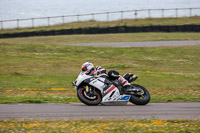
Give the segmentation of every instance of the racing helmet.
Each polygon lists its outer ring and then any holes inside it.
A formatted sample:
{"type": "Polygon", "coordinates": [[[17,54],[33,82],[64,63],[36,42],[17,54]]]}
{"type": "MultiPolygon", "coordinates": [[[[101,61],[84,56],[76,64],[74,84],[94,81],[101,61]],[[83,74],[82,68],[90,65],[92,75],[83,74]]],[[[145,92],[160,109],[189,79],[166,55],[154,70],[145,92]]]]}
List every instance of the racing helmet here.
{"type": "Polygon", "coordinates": [[[82,71],[88,73],[88,74],[92,71],[94,70],[94,65],[93,64],[89,62],[85,62],[82,66],[82,71]]]}

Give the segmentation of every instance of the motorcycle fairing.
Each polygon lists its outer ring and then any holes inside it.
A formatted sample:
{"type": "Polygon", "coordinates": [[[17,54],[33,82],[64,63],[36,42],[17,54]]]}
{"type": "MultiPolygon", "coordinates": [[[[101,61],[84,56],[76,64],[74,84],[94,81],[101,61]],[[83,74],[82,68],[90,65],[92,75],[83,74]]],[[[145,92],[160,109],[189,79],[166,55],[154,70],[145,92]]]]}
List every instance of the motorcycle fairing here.
{"type": "Polygon", "coordinates": [[[110,103],[115,102],[115,103],[118,102],[123,102],[127,103],[129,101],[130,97],[130,95],[120,95],[119,89],[113,84],[105,84],[106,80],[105,78],[101,77],[95,77],[95,78],[92,76],[84,74],[86,73],[81,72],[75,82],[76,87],[75,85],[76,90],[77,90],[79,86],[82,82],[87,81],[88,84],[100,90],[102,95],[102,104],[110,103]]]}
{"type": "Polygon", "coordinates": [[[84,81],[87,79],[91,79],[94,77],[92,76],[84,74],[86,73],[81,72],[80,73],[77,78],[75,82],[75,89],[77,90],[79,85],[84,81]]]}
{"type": "Polygon", "coordinates": [[[109,102],[123,101],[128,102],[130,98],[130,95],[120,95],[119,89],[114,85],[113,84],[109,85],[107,85],[103,82],[101,81],[105,81],[105,78],[99,77],[98,78],[94,80],[89,83],[90,85],[95,87],[99,89],[100,90],[103,97],[102,99],[102,103],[109,102]]]}
{"type": "Polygon", "coordinates": [[[128,102],[130,98],[130,95],[127,95],[123,94],[125,95],[120,95],[119,89],[113,85],[114,86],[111,86],[105,94],[102,100],[102,103],[111,102],[118,102],[116,101],[121,102],[128,102]]]}

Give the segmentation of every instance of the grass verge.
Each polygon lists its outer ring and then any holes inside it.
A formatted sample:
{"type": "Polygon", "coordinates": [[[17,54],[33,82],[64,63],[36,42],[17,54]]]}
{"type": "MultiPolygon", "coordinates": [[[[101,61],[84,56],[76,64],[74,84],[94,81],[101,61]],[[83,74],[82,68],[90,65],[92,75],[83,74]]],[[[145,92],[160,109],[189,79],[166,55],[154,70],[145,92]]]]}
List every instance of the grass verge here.
{"type": "MultiPolygon", "coordinates": [[[[60,40],[59,37],[74,38],[67,43],[75,43],[77,38],[82,37],[80,38],[88,37],[84,35],[82,36],[60,36],[51,40],[51,37],[43,37],[8,39],[0,39],[0,103],[30,103],[53,102],[63,103],[74,102],[78,102],[75,91],[71,85],[71,81],[75,80],[81,69],[81,64],[87,61],[93,62],[96,65],[100,65],[108,70],[115,69],[119,71],[122,76],[125,72],[130,72],[139,75],[139,79],[135,83],[140,84],[145,87],[150,91],[152,98],[151,102],[200,102],[200,58],[200,45],[173,47],[138,48],[120,48],[98,47],[77,47],[61,45],[67,40],[60,40]]],[[[147,36],[151,36],[151,39],[156,39],[158,34],[144,34],[130,34],[133,36],[140,36],[140,38],[147,36]]],[[[92,36],[88,36],[92,39],[84,42],[101,42],[102,38],[97,35],[92,36]]],[[[192,33],[183,33],[176,36],[188,35],[188,38],[195,38],[192,33]]],[[[162,34],[172,38],[176,33],[170,34],[162,34]]],[[[112,36],[117,38],[119,36],[113,34],[112,36]]],[[[119,34],[122,36],[126,36],[128,34],[119,34]]],[[[194,35],[199,36],[199,33],[194,35]]],[[[104,38],[108,37],[106,34],[104,38]]]]}
{"type": "Polygon", "coordinates": [[[103,132],[107,133],[108,132],[119,133],[123,132],[148,133],[168,133],[166,132],[175,133],[196,133],[200,132],[200,120],[155,120],[125,120],[121,119],[123,120],[68,120],[64,121],[48,120],[39,121],[37,120],[33,121],[27,120],[22,121],[12,120],[8,120],[0,121],[0,132],[4,133],[13,132],[41,133],[48,132],[52,133],[57,132],[63,133],[66,132],[74,132],[72,133],[79,132],[92,133],[99,132],[103,132]]]}
{"type": "Polygon", "coordinates": [[[24,28],[8,29],[0,30],[0,34],[9,33],[29,32],[36,31],[41,31],[60,30],[68,29],[85,28],[99,28],[106,27],[125,26],[144,26],[163,25],[199,25],[200,23],[200,16],[193,16],[195,17],[190,17],[172,18],[156,18],[138,19],[128,19],[113,21],[94,21],[96,20],[84,21],[74,22],[70,23],[62,24],[47,26],[31,28],[24,28]]]}

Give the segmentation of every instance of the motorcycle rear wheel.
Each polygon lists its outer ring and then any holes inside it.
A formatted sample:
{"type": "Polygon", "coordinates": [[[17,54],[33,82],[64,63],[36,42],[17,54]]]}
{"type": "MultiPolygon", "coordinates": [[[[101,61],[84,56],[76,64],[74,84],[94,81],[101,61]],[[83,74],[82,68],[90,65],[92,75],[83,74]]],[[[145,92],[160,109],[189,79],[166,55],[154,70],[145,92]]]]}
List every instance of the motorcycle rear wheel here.
{"type": "Polygon", "coordinates": [[[138,95],[136,95],[132,94],[130,100],[131,103],[138,105],[145,105],[149,103],[150,99],[151,99],[150,94],[147,89],[137,84],[132,84],[133,87],[136,88],[142,89],[144,92],[144,94],[142,96],[138,95]]]}
{"type": "Polygon", "coordinates": [[[91,98],[87,95],[86,90],[86,88],[84,87],[80,87],[77,91],[77,95],[80,101],[87,105],[94,106],[99,104],[102,100],[102,98],[99,91],[95,91],[95,98],[91,98]]]}

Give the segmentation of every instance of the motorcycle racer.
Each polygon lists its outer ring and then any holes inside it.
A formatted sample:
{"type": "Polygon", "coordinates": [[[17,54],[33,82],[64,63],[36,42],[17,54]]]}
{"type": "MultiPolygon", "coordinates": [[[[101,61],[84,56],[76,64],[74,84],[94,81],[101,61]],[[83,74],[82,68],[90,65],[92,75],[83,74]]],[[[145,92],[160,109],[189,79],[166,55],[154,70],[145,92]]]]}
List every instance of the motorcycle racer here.
{"type": "MultiPolygon", "coordinates": [[[[96,69],[93,64],[89,62],[85,62],[82,66],[82,71],[86,73],[87,75],[98,76],[103,75],[101,74],[105,75],[110,78],[114,78],[119,79],[117,80],[123,84],[123,89],[124,87],[126,92],[133,91],[134,91],[132,87],[131,86],[131,85],[125,78],[120,75],[119,74],[116,70],[111,70],[107,73],[106,74],[106,69],[101,67],[102,66],[96,66],[96,69]]],[[[134,80],[137,79],[137,75],[129,74],[130,78],[130,79],[134,80]]]]}

